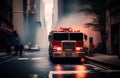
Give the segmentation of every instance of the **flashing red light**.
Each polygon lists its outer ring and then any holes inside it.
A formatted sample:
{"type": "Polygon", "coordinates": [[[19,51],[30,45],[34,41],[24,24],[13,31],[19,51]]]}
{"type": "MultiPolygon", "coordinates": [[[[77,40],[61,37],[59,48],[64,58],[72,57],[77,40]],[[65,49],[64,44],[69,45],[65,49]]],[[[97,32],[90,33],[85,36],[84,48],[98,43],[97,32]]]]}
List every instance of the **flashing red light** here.
{"type": "Polygon", "coordinates": [[[80,32],[80,30],[79,29],[75,29],[74,32],[80,32]]]}
{"type": "Polygon", "coordinates": [[[73,29],[72,27],[66,28],[60,27],[60,29],[53,30],[53,32],[80,32],[80,29],[73,29]]]}

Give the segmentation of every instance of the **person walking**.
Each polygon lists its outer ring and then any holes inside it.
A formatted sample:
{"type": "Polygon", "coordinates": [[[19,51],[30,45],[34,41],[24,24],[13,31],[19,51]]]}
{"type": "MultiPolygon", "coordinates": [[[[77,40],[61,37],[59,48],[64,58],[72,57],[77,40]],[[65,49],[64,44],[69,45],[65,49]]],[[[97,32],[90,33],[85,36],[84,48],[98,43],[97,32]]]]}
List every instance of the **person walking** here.
{"type": "Polygon", "coordinates": [[[15,47],[15,55],[17,55],[19,50],[19,44],[16,44],[15,47]]]}
{"type": "Polygon", "coordinates": [[[31,49],[31,42],[28,42],[29,48],[28,52],[29,51],[30,53],[31,49]]]}
{"type": "Polygon", "coordinates": [[[95,50],[95,45],[92,43],[90,43],[89,46],[89,55],[92,56],[93,56],[94,48],[95,50]]]}
{"type": "Polygon", "coordinates": [[[10,55],[11,51],[11,44],[9,43],[7,43],[6,47],[6,51],[7,55],[10,55]]]}
{"type": "Polygon", "coordinates": [[[20,44],[19,47],[20,52],[20,56],[22,56],[24,47],[23,44],[20,44]]]}

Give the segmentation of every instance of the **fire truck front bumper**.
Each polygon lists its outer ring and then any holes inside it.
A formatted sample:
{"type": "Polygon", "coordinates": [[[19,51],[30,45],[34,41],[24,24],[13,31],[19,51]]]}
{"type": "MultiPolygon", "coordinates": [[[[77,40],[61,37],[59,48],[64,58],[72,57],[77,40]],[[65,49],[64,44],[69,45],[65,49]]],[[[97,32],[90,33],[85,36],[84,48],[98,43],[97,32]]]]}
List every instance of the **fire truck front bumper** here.
{"type": "Polygon", "coordinates": [[[80,57],[85,57],[85,52],[75,53],[76,52],[70,53],[63,53],[65,52],[59,53],[53,52],[53,55],[51,56],[56,57],[60,57],[60,58],[64,57],[62,58],[67,57],[74,58],[75,57],[79,58],[80,57]]]}

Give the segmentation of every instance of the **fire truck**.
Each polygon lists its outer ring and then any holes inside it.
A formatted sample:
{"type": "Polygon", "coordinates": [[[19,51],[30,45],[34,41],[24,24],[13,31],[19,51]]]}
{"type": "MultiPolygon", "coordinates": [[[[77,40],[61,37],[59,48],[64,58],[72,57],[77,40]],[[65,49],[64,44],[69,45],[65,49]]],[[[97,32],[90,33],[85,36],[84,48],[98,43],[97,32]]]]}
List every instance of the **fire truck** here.
{"type": "Polygon", "coordinates": [[[84,38],[83,36],[85,35],[81,32],[79,31],[81,30],[74,30],[74,29],[70,27],[68,28],[62,28],[55,30],[51,31],[49,34],[49,56],[52,58],[70,58],[68,57],[72,58],[76,58],[74,57],[80,58],[85,56],[85,52],[83,52],[84,38]]]}

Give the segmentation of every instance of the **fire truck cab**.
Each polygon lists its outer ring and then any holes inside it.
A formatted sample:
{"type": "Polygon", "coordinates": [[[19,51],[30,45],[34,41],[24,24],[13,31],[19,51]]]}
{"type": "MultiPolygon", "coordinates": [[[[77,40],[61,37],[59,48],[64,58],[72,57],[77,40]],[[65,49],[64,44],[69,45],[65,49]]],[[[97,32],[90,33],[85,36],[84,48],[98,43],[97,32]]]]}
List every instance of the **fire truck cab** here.
{"type": "Polygon", "coordinates": [[[72,58],[76,58],[74,57],[80,58],[85,56],[85,52],[83,52],[84,39],[82,31],[81,33],[80,30],[74,30],[71,28],[60,28],[59,30],[55,30],[50,32],[49,37],[49,56],[53,58],[70,58],[68,57],[72,58]]]}

